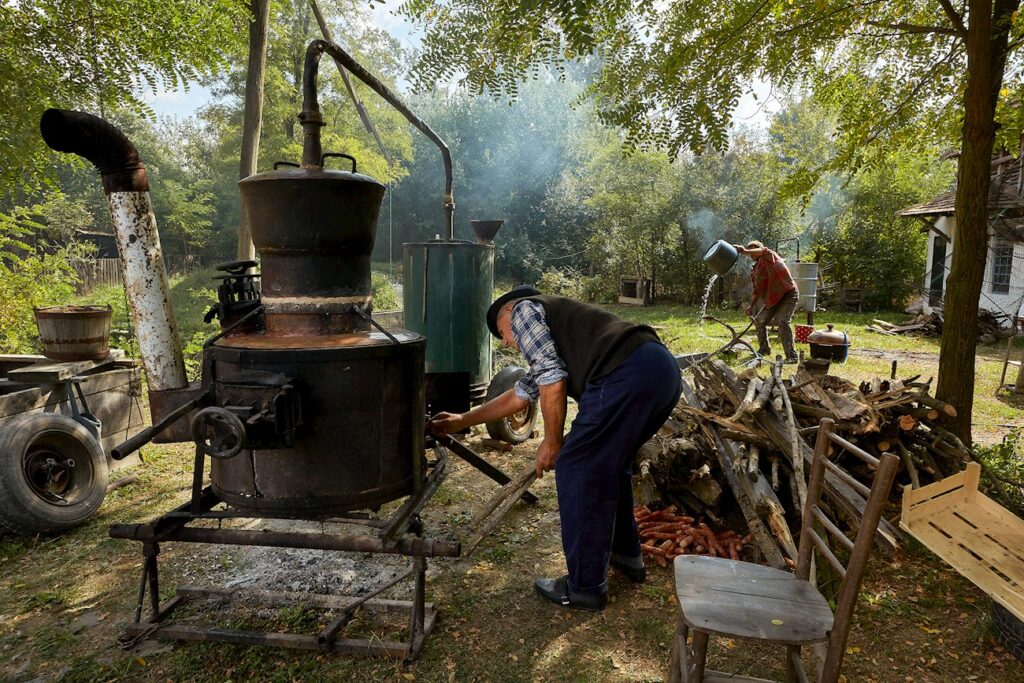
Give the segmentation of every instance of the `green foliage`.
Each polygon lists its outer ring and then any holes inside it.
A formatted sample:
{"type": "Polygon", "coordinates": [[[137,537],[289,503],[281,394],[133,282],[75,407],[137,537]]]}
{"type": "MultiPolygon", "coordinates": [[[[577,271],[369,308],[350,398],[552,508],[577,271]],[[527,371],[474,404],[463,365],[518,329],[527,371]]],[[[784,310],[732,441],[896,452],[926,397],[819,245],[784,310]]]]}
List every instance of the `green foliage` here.
{"type": "MultiPolygon", "coordinates": [[[[400,10],[425,30],[423,48],[414,65],[415,82],[423,90],[455,78],[476,92],[519,94],[519,81],[537,73],[538,65],[550,65],[561,72],[574,59],[590,56],[600,57],[600,72],[585,93],[595,104],[602,121],[626,129],[628,146],[694,152],[727,149],[734,112],[742,96],[756,96],[756,82],[770,82],[776,91],[809,93],[835,115],[838,135],[833,156],[809,160],[798,169],[805,189],[822,173],[884,164],[887,151],[895,146],[922,152],[928,145],[953,143],[960,131],[959,101],[964,91],[967,53],[962,25],[987,19],[946,12],[941,3],[906,0],[864,6],[839,0],[716,0],[709,2],[632,3],[623,1],[540,2],[495,6],[486,0],[407,0],[400,10]]],[[[1016,104],[1000,108],[1000,115],[1013,132],[1004,137],[1014,149],[1024,121],[1016,104]]],[[[1002,96],[1003,103],[1019,103],[1024,84],[1019,67],[1012,66],[1002,96]]],[[[1011,50],[1018,50],[1023,18],[1014,12],[1010,34],[1011,50]]],[[[1011,51],[1010,66],[1019,61],[1011,51]]]]}
{"type": "Polygon", "coordinates": [[[73,260],[84,256],[88,250],[79,245],[53,245],[38,236],[58,233],[67,225],[41,222],[70,209],[62,196],[54,195],[46,202],[0,214],[0,353],[27,353],[40,351],[40,347],[32,309],[36,307],[69,303],[79,279],[72,266],[73,260]]]}
{"type": "Polygon", "coordinates": [[[864,302],[872,309],[902,308],[910,298],[920,293],[923,275],[926,269],[927,237],[918,222],[897,217],[897,211],[939,192],[949,181],[948,173],[931,173],[930,164],[915,155],[894,154],[891,165],[868,169],[856,175],[847,187],[845,200],[837,210],[834,229],[821,229],[817,236],[818,256],[830,266],[829,277],[833,282],[864,289],[864,302]]]}
{"type": "Polygon", "coordinates": [[[373,271],[371,274],[371,283],[374,299],[374,310],[379,311],[392,311],[401,309],[401,302],[398,297],[397,290],[394,285],[384,273],[373,271]]]}
{"type": "Polygon", "coordinates": [[[140,113],[152,115],[141,94],[147,91],[171,90],[214,74],[232,58],[244,53],[248,3],[241,0],[217,0],[209,3],[192,0],[16,0],[0,4],[0,103],[0,158],[19,161],[0,165],[0,185],[8,192],[40,186],[54,155],[45,146],[38,133],[39,116],[47,106],[104,112],[123,106],[140,113]]]}
{"type": "Polygon", "coordinates": [[[974,445],[975,458],[986,465],[988,471],[982,477],[990,480],[993,475],[998,478],[1002,485],[990,489],[989,494],[1001,498],[1000,489],[1005,490],[1009,497],[999,501],[1018,514],[1024,513],[1024,429],[1018,428],[1009,432],[1000,443],[988,446],[974,445]]]}
{"type": "Polygon", "coordinates": [[[618,282],[611,277],[603,276],[586,276],[581,272],[569,269],[565,270],[551,269],[543,273],[537,281],[537,288],[543,293],[568,297],[583,301],[594,303],[608,303],[614,301],[617,295],[618,282]]]}

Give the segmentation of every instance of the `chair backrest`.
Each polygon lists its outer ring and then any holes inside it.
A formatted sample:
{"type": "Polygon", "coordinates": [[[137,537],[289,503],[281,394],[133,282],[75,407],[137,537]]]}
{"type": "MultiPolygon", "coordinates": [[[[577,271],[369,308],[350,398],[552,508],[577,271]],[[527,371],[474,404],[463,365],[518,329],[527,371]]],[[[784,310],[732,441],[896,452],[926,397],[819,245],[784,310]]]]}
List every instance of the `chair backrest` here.
{"type": "Polygon", "coordinates": [[[874,542],[875,534],[888,498],[899,463],[898,457],[890,453],[883,453],[881,458],[876,458],[834,432],[834,421],[825,417],[819,424],[802,523],[798,553],[797,574],[801,579],[809,580],[812,554],[815,548],[843,578],[836,602],[834,625],[830,635],[821,681],[837,681],[851,622],[863,576],[874,542]],[[824,488],[826,471],[830,472],[866,498],[866,504],[854,541],[850,540],[821,510],[819,505],[824,488]],[[870,489],[832,462],[828,457],[834,445],[863,460],[876,473],[870,489]],[[849,559],[845,567],[831,550],[828,543],[815,529],[819,525],[849,552],[849,559]]]}

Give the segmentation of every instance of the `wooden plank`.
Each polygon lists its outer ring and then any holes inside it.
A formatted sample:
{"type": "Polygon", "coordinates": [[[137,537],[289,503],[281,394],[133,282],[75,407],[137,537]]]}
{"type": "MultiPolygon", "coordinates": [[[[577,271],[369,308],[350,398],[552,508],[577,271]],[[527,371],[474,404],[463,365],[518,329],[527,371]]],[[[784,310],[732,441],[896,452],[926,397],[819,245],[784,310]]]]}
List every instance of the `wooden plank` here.
{"type": "MultiPolygon", "coordinates": [[[[64,387],[58,384],[47,384],[40,386],[27,386],[22,390],[6,394],[0,396],[0,418],[8,417],[64,402],[66,398],[64,387]]],[[[119,387],[128,387],[133,380],[137,381],[134,376],[137,371],[132,368],[121,368],[115,366],[84,377],[80,385],[91,407],[92,396],[119,387]]]]}
{"type": "Polygon", "coordinates": [[[106,359],[35,364],[12,370],[8,372],[8,378],[14,381],[29,383],[51,383],[62,382],[82,373],[111,363],[123,357],[123,351],[114,348],[106,359]]]}
{"type": "Polygon", "coordinates": [[[1006,576],[1012,587],[1019,592],[1024,589],[1024,563],[1019,556],[1007,549],[1024,543],[1024,532],[1000,534],[999,529],[989,525],[992,520],[985,520],[975,516],[973,520],[963,514],[958,514],[958,508],[953,508],[934,518],[931,524],[958,540],[961,546],[978,556],[986,563],[1006,576]]]}
{"type": "Polygon", "coordinates": [[[1024,593],[1014,591],[1004,578],[991,566],[980,561],[960,544],[953,541],[938,529],[925,522],[919,522],[912,525],[910,530],[923,544],[938,555],[966,578],[1003,605],[1019,619],[1024,619],[1024,593]]]}
{"type": "MultiPolygon", "coordinates": [[[[980,470],[980,466],[976,463],[970,463],[966,470],[928,485],[916,490],[909,490],[905,487],[903,502],[905,510],[920,503],[940,498],[951,493],[958,493],[961,498],[966,497],[966,492],[961,492],[967,481],[967,473],[973,469],[980,470]]],[[[972,475],[974,482],[978,479],[972,475]]]]}
{"type": "Polygon", "coordinates": [[[813,586],[795,577],[784,585],[794,588],[791,596],[777,598],[746,595],[745,593],[710,589],[692,584],[676,588],[683,618],[691,628],[727,636],[762,639],[777,643],[800,645],[824,640],[833,624],[833,614],[823,597],[816,608],[807,603],[794,601],[800,584],[813,591],[813,586]]]}

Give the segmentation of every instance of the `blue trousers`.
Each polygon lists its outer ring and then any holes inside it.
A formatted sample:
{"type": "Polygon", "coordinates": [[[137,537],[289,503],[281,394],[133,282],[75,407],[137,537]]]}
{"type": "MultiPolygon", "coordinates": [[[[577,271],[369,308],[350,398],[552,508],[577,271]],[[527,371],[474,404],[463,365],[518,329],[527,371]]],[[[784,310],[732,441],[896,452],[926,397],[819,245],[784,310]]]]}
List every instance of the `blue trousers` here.
{"type": "Polygon", "coordinates": [[[563,548],[567,564],[570,591],[576,592],[602,593],[607,590],[608,563],[612,553],[629,558],[640,558],[640,542],[634,517],[631,481],[633,461],[638,450],[664,423],[677,403],[681,392],[681,374],[674,357],[664,346],[654,341],[640,346],[616,369],[596,382],[587,384],[578,404],[578,413],[556,461],[556,479],[563,548]]]}

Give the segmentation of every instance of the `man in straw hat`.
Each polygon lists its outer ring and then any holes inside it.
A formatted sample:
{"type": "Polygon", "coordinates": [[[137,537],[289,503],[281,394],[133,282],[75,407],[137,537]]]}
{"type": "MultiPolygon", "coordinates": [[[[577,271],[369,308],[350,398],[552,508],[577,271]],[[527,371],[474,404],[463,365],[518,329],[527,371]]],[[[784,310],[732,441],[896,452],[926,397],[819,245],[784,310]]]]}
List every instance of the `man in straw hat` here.
{"type": "Polygon", "coordinates": [[[490,332],[508,347],[521,351],[531,368],[512,390],[464,414],[441,413],[428,423],[428,430],[435,435],[447,434],[514,414],[539,398],[544,424],[544,437],[536,456],[537,475],[555,468],[563,548],[569,572],[561,577],[536,579],[535,588],[542,597],[559,605],[594,611],[603,609],[607,601],[607,577],[610,564],[632,581],[643,582],[646,576],[633,509],[631,470],[636,451],[665,423],[681,394],[681,375],[675,359],[649,326],[631,324],[600,308],[559,296],[545,296],[533,287],[519,286],[495,300],[486,313],[490,332]],[[563,435],[568,395],[578,402],[578,412],[568,435],[563,435]]]}

